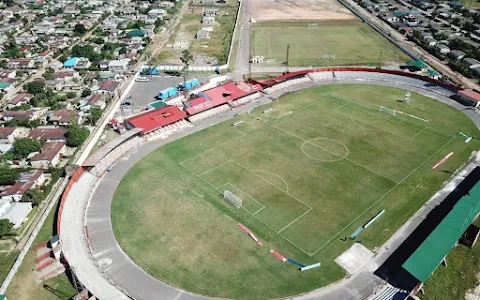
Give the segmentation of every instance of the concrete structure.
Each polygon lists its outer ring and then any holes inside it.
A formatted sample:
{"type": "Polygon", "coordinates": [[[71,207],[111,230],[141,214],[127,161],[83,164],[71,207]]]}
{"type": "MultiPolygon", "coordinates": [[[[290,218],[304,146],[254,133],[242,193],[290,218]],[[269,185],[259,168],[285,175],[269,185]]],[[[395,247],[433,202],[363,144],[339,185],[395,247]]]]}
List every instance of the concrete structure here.
{"type": "Polygon", "coordinates": [[[480,105],[480,93],[477,92],[472,90],[462,90],[457,93],[456,98],[459,102],[467,106],[479,107],[480,105]]]}

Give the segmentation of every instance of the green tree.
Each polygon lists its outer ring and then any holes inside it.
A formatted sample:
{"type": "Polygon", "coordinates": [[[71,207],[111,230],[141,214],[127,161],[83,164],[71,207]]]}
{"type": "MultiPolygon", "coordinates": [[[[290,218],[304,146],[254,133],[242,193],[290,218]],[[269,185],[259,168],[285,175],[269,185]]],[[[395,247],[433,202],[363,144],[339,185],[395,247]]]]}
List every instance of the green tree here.
{"type": "Polygon", "coordinates": [[[79,23],[75,25],[73,32],[77,35],[81,36],[85,34],[87,31],[87,29],[86,29],[84,24],[79,23]]]}
{"type": "Polygon", "coordinates": [[[87,118],[89,121],[91,125],[95,125],[97,122],[101,117],[103,113],[103,110],[97,107],[92,107],[90,110],[90,114],[87,118]]]}
{"type": "Polygon", "coordinates": [[[13,143],[15,157],[18,159],[27,157],[30,153],[34,152],[39,151],[41,147],[41,143],[39,141],[26,138],[21,138],[23,139],[19,139],[15,140],[14,145],[13,143]]]}
{"type": "Polygon", "coordinates": [[[46,84],[40,81],[33,81],[26,84],[24,85],[25,89],[28,93],[35,94],[43,93],[44,91],[45,85],[46,84]]]}
{"type": "Polygon", "coordinates": [[[66,138],[67,146],[72,147],[77,147],[83,144],[84,141],[88,138],[89,134],[89,130],[85,128],[83,128],[77,125],[71,125],[67,130],[66,135],[65,133],[66,138]]]}
{"type": "Polygon", "coordinates": [[[8,234],[12,231],[13,227],[13,224],[7,219],[1,219],[0,222],[0,237],[2,237],[8,234]]]}
{"type": "Polygon", "coordinates": [[[76,93],[74,92],[67,92],[66,95],[67,99],[74,99],[76,97],[76,93]]]}
{"type": "Polygon", "coordinates": [[[31,202],[35,205],[37,206],[45,199],[45,195],[42,191],[35,189],[29,189],[24,195],[21,200],[21,202],[31,202]]]}
{"type": "Polygon", "coordinates": [[[20,173],[20,170],[18,169],[11,169],[8,167],[0,167],[0,185],[13,185],[16,181],[17,180],[20,173]]]}
{"type": "Polygon", "coordinates": [[[91,95],[91,90],[87,88],[83,90],[82,89],[81,97],[86,97],[90,95],[91,95]]]}
{"type": "Polygon", "coordinates": [[[6,69],[8,64],[7,60],[0,60],[0,68],[2,69],[6,69]]]}
{"type": "Polygon", "coordinates": [[[185,50],[182,52],[182,56],[180,58],[181,61],[184,66],[183,69],[184,79],[184,83],[186,86],[186,82],[188,77],[188,69],[190,65],[190,64],[193,60],[193,56],[190,52],[189,50],[185,50]]]}

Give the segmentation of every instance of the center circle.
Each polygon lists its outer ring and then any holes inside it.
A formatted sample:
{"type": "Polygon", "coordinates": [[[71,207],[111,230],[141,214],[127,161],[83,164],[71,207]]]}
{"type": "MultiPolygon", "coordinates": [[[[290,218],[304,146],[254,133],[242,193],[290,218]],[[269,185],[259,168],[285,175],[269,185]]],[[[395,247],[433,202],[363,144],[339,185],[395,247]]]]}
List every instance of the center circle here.
{"type": "Polygon", "coordinates": [[[301,147],[303,153],[308,157],[315,160],[325,162],[334,162],[339,161],[344,159],[348,156],[349,152],[348,147],[341,142],[332,139],[319,137],[304,141],[301,147]]]}

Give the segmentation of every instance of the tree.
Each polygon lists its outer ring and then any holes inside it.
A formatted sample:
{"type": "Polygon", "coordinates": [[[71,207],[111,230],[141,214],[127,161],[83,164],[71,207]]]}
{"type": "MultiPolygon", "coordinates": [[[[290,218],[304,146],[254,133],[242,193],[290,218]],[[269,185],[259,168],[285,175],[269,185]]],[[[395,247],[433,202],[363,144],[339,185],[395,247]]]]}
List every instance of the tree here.
{"type": "Polygon", "coordinates": [[[186,85],[186,83],[188,76],[188,69],[190,65],[190,64],[193,60],[193,55],[188,50],[184,50],[180,59],[184,66],[183,70],[184,74],[184,85],[186,85]]]}
{"type": "Polygon", "coordinates": [[[92,107],[90,110],[90,114],[87,118],[91,124],[91,125],[95,125],[96,123],[101,117],[103,113],[103,110],[97,107],[92,107]]]}
{"type": "Polygon", "coordinates": [[[65,133],[66,138],[67,146],[72,147],[77,147],[79,146],[88,138],[89,134],[89,130],[81,127],[77,125],[71,125],[67,130],[66,135],[65,133]]]}
{"type": "Polygon", "coordinates": [[[11,169],[8,167],[0,167],[0,185],[13,185],[16,181],[17,180],[20,173],[20,170],[18,169],[11,169]]]}
{"type": "Polygon", "coordinates": [[[21,200],[21,202],[32,202],[33,204],[37,206],[45,199],[45,195],[40,190],[34,189],[30,189],[24,194],[21,200]]]}
{"type": "Polygon", "coordinates": [[[40,81],[33,81],[26,84],[25,85],[25,90],[29,93],[34,94],[38,94],[44,92],[45,85],[46,84],[40,81]]]}
{"type": "Polygon", "coordinates": [[[0,60],[0,68],[2,69],[6,69],[8,64],[7,60],[0,60]]]}
{"type": "Polygon", "coordinates": [[[13,227],[13,224],[7,219],[1,219],[0,222],[0,237],[2,237],[8,234],[12,231],[13,227]]]}
{"type": "Polygon", "coordinates": [[[75,25],[73,32],[77,35],[81,36],[85,34],[87,31],[87,30],[83,24],[79,23],[75,25]]]}
{"type": "Polygon", "coordinates": [[[82,90],[81,97],[86,97],[90,95],[91,95],[91,90],[87,88],[87,89],[82,90]]]}
{"type": "Polygon", "coordinates": [[[67,92],[66,95],[67,99],[74,99],[76,97],[76,93],[74,92],[67,92]]]}
{"type": "Polygon", "coordinates": [[[39,141],[26,138],[21,138],[23,139],[16,139],[13,145],[14,147],[14,154],[17,159],[23,158],[27,157],[30,153],[34,152],[39,151],[41,147],[41,143],[39,141]]]}
{"type": "Polygon", "coordinates": [[[155,22],[155,27],[159,27],[165,24],[164,20],[160,18],[158,18],[155,22]]]}

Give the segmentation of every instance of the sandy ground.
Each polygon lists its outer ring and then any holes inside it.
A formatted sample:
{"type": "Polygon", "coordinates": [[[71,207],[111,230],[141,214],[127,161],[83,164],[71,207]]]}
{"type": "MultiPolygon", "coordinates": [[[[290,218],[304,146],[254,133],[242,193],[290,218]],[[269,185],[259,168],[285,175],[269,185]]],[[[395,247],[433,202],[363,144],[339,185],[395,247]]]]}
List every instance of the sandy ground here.
{"type": "Polygon", "coordinates": [[[279,20],[299,21],[306,20],[346,20],[353,19],[356,17],[335,0],[250,0],[251,6],[252,18],[257,22],[279,20]]]}

